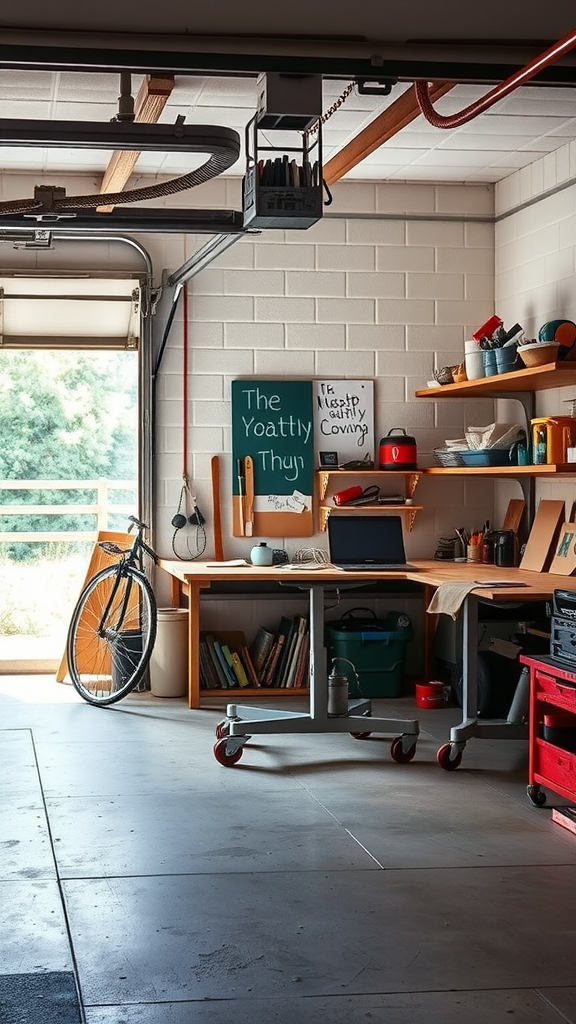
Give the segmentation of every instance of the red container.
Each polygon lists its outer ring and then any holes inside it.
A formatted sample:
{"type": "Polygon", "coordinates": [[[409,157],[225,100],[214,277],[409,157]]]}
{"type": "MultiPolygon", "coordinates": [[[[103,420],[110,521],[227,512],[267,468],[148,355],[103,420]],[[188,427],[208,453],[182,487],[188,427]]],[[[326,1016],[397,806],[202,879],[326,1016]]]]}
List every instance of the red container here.
{"type": "Polygon", "coordinates": [[[483,336],[490,338],[494,332],[498,327],[503,325],[502,319],[495,315],[494,315],[479,328],[472,336],[475,341],[479,342],[480,338],[483,336]]]}
{"type": "Polygon", "coordinates": [[[383,471],[392,470],[417,470],[417,449],[416,440],[412,437],[408,436],[403,428],[392,428],[385,437],[380,440],[379,451],[379,469],[383,471]]]}
{"type": "Polygon", "coordinates": [[[445,706],[444,689],[444,684],[439,681],[433,681],[415,685],[415,702],[417,707],[425,709],[441,708],[445,706]]]}
{"type": "Polygon", "coordinates": [[[362,486],[354,485],[350,487],[334,494],[333,499],[334,503],[339,506],[343,505],[361,496],[363,492],[362,486]]]}

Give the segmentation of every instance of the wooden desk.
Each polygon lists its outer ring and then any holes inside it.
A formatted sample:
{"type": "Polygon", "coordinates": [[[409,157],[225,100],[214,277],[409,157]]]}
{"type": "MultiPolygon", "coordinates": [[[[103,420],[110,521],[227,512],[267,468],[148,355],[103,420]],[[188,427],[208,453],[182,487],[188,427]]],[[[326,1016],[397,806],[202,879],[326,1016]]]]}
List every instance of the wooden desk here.
{"type": "MultiPolygon", "coordinates": [[[[202,595],[217,592],[219,585],[231,584],[241,588],[256,587],[256,597],[260,586],[264,597],[267,586],[281,584],[289,588],[300,586],[307,591],[310,585],[318,582],[323,586],[339,586],[343,589],[363,583],[368,584],[410,580],[418,585],[416,589],[421,589],[422,581],[418,574],[412,579],[405,573],[350,573],[339,570],[324,568],[317,570],[287,570],[277,566],[267,567],[243,566],[239,567],[217,566],[209,562],[159,559],[159,566],[171,576],[171,600],[174,607],[182,605],[182,595],[188,599],[189,627],[189,708],[199,708],[201,698],[198,649],[200,634],[200,612],[202,595]]],[[[280,698],[293,695],[291,690],[247,690],[248,695],[261,697],[266,694],[280,698]]]]}
{"type": "MultiPolygon", "coordinates": [[[[421,588],[424,605],[428,605],[436,589],[444,583],[486,581],[486,587],[480,586],[467,596],[462,605],[463,632],[463,719],[459,725],[451,729],[450,741],[438,750],[438,762],[446,771],[459,767],[466,741],[473,737],[500,738],[517,738],[526,736],[526,726],[505,722],[478,721],[477,712],[477,688],[478,602],[483,601],[505,604],[541,601],[549,598],[554,590],[566,587],[567,578],[563,576],[464,563],[451,563],[432,560],[414,560],[415,569],[402,574],[365,572],[352,574],[329,568],[318,570],[284,570],[280,567],[218,566],[204,562],[185,562],[161,559],[158,565],[171,575],[172,604],[180,606],[182,593],[188,598],[189,622],[189,707],[199,708],[201,699],[198,650],[200,631],[200,607],[202,594],[212,591],[218,583],[261,585],[283,583],[321,591],[328,585],[332,587],[366,583],[383,583],[401,580],[409,581],[421,588]],[[503,587],[490,586],[492,581],[505,581],[513,585],[503,587]]],[[[430,615],[425,619],[425,632],[429,643],[435,624],[435,617],[430,615]]],[[[270,695],[276,698],[281,691],[270,691],[270,695]]],[[[317,596],[316,607],[320,609],[320,600],[317,596]]],[[[258,690],[250,694],[264,696],[258,690]]]]}

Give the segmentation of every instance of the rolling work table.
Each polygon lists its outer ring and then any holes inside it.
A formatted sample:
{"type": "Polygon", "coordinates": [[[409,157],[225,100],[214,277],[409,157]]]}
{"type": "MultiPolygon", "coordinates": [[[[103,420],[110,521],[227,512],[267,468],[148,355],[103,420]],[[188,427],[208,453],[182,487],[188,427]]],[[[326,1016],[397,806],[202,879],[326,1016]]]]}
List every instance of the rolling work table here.
{"type": "MultiPolygon", "coordinates": [[[[219,725],[216,735],[224,755],[220,763],[233,765],[241,758],[243,746],[251,734],[322,732],[345,732],[359,737],[374,732],[402,732],[392,743],[391,754],[396,761],[409,761],[414,755],[419,729],[417,721],[371,718],[369,701],[350,701],[348,716],[328,716],[326,656],[323,633],[325,591],[377,584],[393,589],[400,582],[407,583],[421,593],[425,609],[438,588],[444,584],[486,581],[486,586],[478,586],[463,599],[460,613],[463,618],[463,694],[462,721],[451,729],[449,741],[438,750],[438,764],[449,772],[460,765],[466,742],[472,738],[526,738],[527,726],[502,720],[479,720],[477,710],[478,603],[486,601],[504,605],[529,603],[549,599],[555,589],[565,589],[568,577],[478,564],[450,563],[433,560],[414,560],[414,570],[398,573],[346,573],[330,567],[310,570],[287,570],[280,567],[229,566],[197,561],[189,562],[161,559],[158,565],[171,576],[171,598],[174,606],[181,605],[183,596],[187,598],[189,633],[189,707],[201,707],[199,666],[200,613],[202,597],[208,593],[230,592],[228,588],[262,597],[273,588],[279,594],[282,586],[309,590],[310,614],[310,712],[305,714],[233,704],[227,706],[227,720],[219,725]],[[506,581],[507,587],[495,586],[493,581],[506,581]]],[[[426,648],[430,650],[436,617],[425,615],[426,648]]],[[[251,696],[277,697],[279,690],[251,690],[251,696]]]]}

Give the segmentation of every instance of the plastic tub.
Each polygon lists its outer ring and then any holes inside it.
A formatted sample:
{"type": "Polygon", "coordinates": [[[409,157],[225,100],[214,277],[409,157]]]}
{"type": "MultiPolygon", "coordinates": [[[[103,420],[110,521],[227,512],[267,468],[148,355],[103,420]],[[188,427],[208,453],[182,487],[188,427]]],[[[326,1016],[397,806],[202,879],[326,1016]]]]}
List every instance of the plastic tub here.
{"type": "Polygon", "coordinates": [[[149,666],[150,686],[153,695],[159,697],[182,697],[188,693],[188,610],[181,608],[159,608],[158,613],[158,625],[156,639],[149,666]]]}
{"type": "MultiPolygon", "coordinates": [[[[326,636],[329,658],[343,658],[343,662],[337,662],[338,671],[348,676],[351,697],[399,697],[402,692],[407,643],[413,639],[414,633],[409,617],[403,613],[390,611],[383,620],[374,619],[362,620],[352,617],[326,623],[326,636]],[[358,676],[357,681],[353,669],[345,662],[352,662],[358,676]]],[[[367,611],[364,609],[353,609],[352,611],[367,611]]]]}

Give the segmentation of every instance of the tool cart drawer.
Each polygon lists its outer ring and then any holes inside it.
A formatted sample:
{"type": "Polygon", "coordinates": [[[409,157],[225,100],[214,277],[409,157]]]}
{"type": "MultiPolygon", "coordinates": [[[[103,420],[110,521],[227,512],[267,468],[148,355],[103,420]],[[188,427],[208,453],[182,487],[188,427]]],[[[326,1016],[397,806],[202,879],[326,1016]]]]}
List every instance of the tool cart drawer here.
{"type": "Polygon", "coordinates": [[[536,739],[534,753],[534,774],[547,781],[553,790],[558,786],[573,793],[576,789],[576,754],[553,745],[541,739],[536,739]]]}
{"type": "Polygon", "coordinates": [[[541,700],[569,710],[573,710],[576,715],[576,683],[567,682],[537,668],[535,674],[536,696],[537,700],[541,700]]]}

